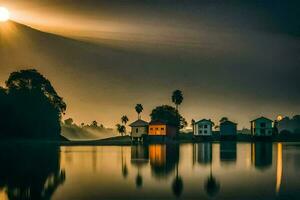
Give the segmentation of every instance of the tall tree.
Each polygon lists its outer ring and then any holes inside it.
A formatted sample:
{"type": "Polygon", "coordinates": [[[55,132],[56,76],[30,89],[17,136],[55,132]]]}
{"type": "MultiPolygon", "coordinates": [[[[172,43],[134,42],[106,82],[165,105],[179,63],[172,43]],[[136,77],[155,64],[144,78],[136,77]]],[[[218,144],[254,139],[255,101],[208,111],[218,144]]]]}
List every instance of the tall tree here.
{"type": "Polygon", "coordinates": [[[138,114],[138,119],[141,119],[140,113],[143,111],[143,105],[141,104],[137,104],[135,107],[135,109],[138,114]]]}
{"type": "Polygon", "coordinates": [[[183,99],[183,95],[182,91],[178,90],[175,90],[172,95],[172,101],[175,105],[176,106],[176,110],[178,110],[178,106],[182,103],[184,98],[183,99]]]}
{"type": "Polygon", "coordinates": [[[9,104],[7,107],[11,110],[7,114],[6,118],[11,120],[7,124],[10,130],[8,137],[39,138],[58,139],[61,131],[61,117],[64,113],[66,109],[66,105],[62,98],[57,93],[51,84],[49,80],[48,80],[36,70],[31,69],[29,70],[23,70],[11,73],[6,83],[6,93],[9,104]]]}

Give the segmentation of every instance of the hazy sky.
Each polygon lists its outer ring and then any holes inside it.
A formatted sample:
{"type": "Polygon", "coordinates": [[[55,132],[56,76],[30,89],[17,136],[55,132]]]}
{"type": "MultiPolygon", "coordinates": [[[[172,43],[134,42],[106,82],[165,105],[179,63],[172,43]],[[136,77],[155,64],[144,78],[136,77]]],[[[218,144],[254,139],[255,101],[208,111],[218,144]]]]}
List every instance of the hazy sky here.
{"type": "Polygon", "coordinates": [[[12,37],[6,36],[9,41],[0,47],[1,83],[6,79],[10,71],[27,66],[35,66],[50,79],[69,105],[67,114],[77,121],[89,122],[95,119],[112,127],[121,115],[128,114],[131,119],[136,118],[133,107],[137,103],[144,103],[146,118],[155,105],[170,103],[170,95],[173,89],[182,89],[185,95],[185,100],[180,110],[187,119],[211,118],[216,121],[225,115],[240,123],[240,127],[249,127],[248,122],[254,117],[262,115],[273,118],[278,114],[289,115],[300,113],[300,20],[300,1],[286,0],[248,0],[243,1],[231,0],[222,1],[218,0],[120,0],[116,1],[88,0],[83,1],[77,0],[0,0],[0,4],[9,8],[14,20],[46,32],[50,32],[74,38],[79,41],[58,38],[43,33],[23,30],[28,28],[19,27],[13,32],[20,32],[14,44],[12,37]],[[8,58],[14,56],[13,60],[8,58]]]}

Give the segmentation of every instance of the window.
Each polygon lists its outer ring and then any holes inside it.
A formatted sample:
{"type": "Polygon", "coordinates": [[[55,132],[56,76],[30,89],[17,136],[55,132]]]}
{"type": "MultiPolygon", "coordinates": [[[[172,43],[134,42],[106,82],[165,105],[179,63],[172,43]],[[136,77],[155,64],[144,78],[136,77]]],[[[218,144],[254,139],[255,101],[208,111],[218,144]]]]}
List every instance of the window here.
{"type": "Polygon", "coordinates": [[[161,131],[164,131],[164,128],[161,128],[161,131]]]}
{"type": "Polygon", "coordinates": [[[155,130],[158,130],[158,128],[155,128],[155,130]]]}
{"type": "Polygon", "coordinates": [[[205,135],[207,132],[207,130],[204,130],[205,135]]]}
{"type": "Polygon", "coordinates": [[[260,132],[261,134],[265,134],[266,132],[266,130],[265,129],[261,129],[260,132]]]}
{"type": "Polygon", "coordinates": [[[136,133],[138,133],[138,128],[136,128],[136,133]]]}
{"type": "Polygon", "coordinates": [[[206,124],[205,123],[204,128],[207,128],[209,126],[206,124]]]}
{"type": "Polygon", "coordinates": [[[263,122],[261,123],[260,124],[261,127],[266,127],[266,123],[263,122]]]}
{"type": "Polygon", "coordinates": [[[200,129],[199,134],[202,134],[202,131],[200,129]]]}
{"type": "Polygon", "coordinates": [[[153,129],[154,128],[150,128],[151,132],[153,129]]]}

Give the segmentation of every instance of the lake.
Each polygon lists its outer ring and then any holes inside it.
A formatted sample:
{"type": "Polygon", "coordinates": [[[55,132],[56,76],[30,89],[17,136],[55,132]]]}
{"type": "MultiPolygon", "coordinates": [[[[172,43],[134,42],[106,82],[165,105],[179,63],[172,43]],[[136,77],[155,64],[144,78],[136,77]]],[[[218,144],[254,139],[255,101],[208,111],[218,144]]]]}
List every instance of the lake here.
{"type": "Polygon", "coordinates": [[[248,143],[222,142],[216,143],[178,144],[138,146],[80,146],[30,145],[23,144],[13,145],[0,145],[0,200],[13,199],[47,199],[62,200],[69,199],[73,200],[94,199],[216,199],[300,199],[300,143],[274,143],[264,142],[248,143]]]}

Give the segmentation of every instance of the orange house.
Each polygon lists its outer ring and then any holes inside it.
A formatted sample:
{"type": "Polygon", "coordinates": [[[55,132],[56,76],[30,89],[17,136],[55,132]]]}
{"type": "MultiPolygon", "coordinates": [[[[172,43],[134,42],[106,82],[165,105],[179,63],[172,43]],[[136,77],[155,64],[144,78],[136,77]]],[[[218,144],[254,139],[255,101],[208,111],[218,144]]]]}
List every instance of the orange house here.
{"type": "Polygon", "coordinates": [[[151,136],[166,136],[170,138],[171,138],[175,137],[177,132],[177,128],[173,126],[167,124],[163,122],[157,121],[151,121],[149,125],[148,135],[151,136]]]}

